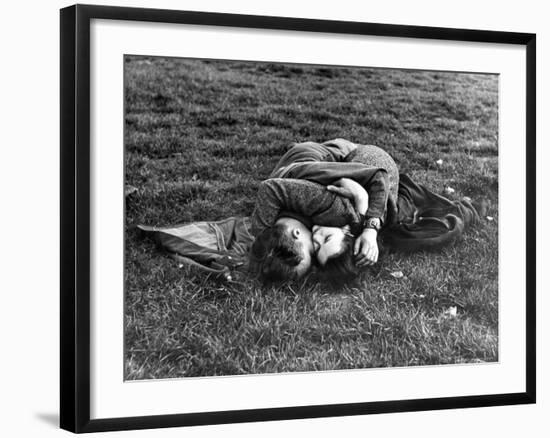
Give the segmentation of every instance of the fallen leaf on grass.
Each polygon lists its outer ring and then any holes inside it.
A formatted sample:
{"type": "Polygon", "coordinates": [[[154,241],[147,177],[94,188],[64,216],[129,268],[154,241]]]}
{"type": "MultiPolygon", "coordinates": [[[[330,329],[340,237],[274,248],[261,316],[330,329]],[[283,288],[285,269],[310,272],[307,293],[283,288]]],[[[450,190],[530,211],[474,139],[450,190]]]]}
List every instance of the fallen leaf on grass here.
{"type": "Polygon", "coordinates": [[[450,306],[444,313],[444,314],[452,317],[456,317],[457,315],[457,307],[455,306],[450,306]]]}
{"type": "Polygon", "coordinates": [[[493,221],[494,219],[494,217],[490,216],[486,216],[486,219],[489,221],[493,221]]]}
{"type": "Polygon", "coordinates": [[[395,271],[390,273],[391,276],[397,279],[400,279],[404,277],[404,275],[402,271],[395,271]]]}
{"type": "Polygon", "coordinates": [[[452,194],[456,191],[454,189],[448,186],[449,187],[445,187],[444,192],[447,194],[452,194]]]}
{"type": "Polygon", "coordinates": [[[126,184],[124,194],[126,198],[139,190],[135,187],[131,185],[127,185],[126,184]]]}

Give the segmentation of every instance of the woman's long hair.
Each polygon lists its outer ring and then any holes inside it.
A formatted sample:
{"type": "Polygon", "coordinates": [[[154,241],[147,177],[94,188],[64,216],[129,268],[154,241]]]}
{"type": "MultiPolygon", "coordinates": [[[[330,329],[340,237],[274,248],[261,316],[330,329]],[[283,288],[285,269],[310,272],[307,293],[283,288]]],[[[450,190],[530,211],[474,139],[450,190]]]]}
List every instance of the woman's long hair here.
{"type": "Polygon", "coordinates": [[[339,284],[348,282],[356,278],[360,272],[355,263],[355,258],[353,252],[355,237],[352,233],[346,232],[343,239],[341,251],[329,257],[325,263],[321,268],[323,272],[323,276],[327,278],[331,283],[339,284]]]}

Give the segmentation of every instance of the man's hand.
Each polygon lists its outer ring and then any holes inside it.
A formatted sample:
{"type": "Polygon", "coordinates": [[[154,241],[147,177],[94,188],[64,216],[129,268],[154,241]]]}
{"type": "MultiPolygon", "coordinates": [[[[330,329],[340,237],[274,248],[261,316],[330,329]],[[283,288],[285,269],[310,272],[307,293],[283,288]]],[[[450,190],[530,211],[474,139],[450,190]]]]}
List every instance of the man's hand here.
{"type": "Polygon", "coordinates": [[[353,180],[348,178],[340,178],[331,185],[327,185],[327,190],[338,194],[342,196],[353,200],[356,196],[360,196],[362,192],[366,192],[364,188],[360,184],[353,180]]]}
{"type": "Polygon", "coordinates": [[[362,233],[355,241],[354,250],[355,262],[357,267],[371,266],[377,262],[379,253],[377,241],[377,231],[371,228],[367,228],[362,233]]]}
{"type": "Polygon", "coordinates": [[[365,214],[368,209],[368,193],[360,184],[353,180],[348,178],[342,178],[334,182],[334,184],[327,186],[327,190],[349,199],[353,200],[355,208],[359,214],[365,214]]]}

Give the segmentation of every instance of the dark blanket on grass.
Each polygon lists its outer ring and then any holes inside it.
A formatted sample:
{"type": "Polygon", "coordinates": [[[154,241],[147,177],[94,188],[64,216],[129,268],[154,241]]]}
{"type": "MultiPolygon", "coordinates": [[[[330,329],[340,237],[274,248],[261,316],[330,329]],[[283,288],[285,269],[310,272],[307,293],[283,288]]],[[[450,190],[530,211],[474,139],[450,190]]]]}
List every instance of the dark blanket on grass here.
{"type": "Polygon", "coordinates": [[[400,174],[397,205],[397,218],[388,218],[388,226],[384,227],[380,234],[383,242],[391,248],[406,251],[426,250],[435,249],[451,244],[462,235],[464,229],[477,223],[480,219],[477,211],[467,197],[459,201],[452,201],[445,197],[437,194],[416,183],[407,174],[400,174]]]}
{"type": "MultiPolygon", "coordinates": [[[[380,237],[384,244],[392,249],[406,251],[428,250],[435,249],[451,244],[460,237],[465,229],[479,221],[479,214],[468,199],[452,201],[427,189],[411,180],[406,174],[400,174],[396,217],[387,217],[386,226],[380,231],[380,237]]],[[[233,217],[219,221],[202,221],[165,227],[137,226],[146,235],[153,238],[162,249],[166,251],[177,261],[196,266],[207,272],[230,279],[232,270],[248,271],[248,253],[254,239],[250,231],[251,226],[249,217],[233,217]]]]}

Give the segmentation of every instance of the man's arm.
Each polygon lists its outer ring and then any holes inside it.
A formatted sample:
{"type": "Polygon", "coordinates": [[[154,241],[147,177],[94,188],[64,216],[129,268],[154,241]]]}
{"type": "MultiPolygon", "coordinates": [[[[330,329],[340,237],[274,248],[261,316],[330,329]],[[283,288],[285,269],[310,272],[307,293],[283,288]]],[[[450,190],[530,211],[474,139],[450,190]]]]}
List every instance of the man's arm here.
{"type": "Polygon", "coordinates": [[[369,197],[369,204],[366,216],[370,218],[379,218],[382,223],[384,219],[389,192],[389,185],[388,174],[384,169],[371,167],[361,163],[349,162],[342,163],[328,162],[307,162],[305,163],[297,163],[290,168],[288,172],[284,174],[284,178],[290,178],[308,180],[327,186],[342,178],[348,178],[357,182],[366,189],[369,197]]]}
{"type": "Polygon", "coordinates": [[[285,178],[272,178],[262,182],[258,190],[255,207],[252,217],[252,234],[257,235],[265,229],[274,225],[281,214],[286,211],[296,213],[307,218],[311,218],[314,224],[332,226],[341,226],[351,223],[358,222],[359,218],[349,200],[327,190],[325,186],[310,181],[285,178]]]}

